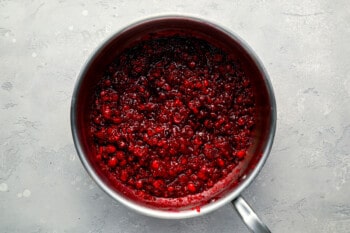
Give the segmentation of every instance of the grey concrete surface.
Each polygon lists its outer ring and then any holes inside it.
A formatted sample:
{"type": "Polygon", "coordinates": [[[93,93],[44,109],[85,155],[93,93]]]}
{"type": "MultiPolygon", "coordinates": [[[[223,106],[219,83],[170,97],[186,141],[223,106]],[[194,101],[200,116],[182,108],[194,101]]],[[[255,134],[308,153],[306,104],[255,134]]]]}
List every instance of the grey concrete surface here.
{"type": "Polygon", "coordinates": [[[276,94],[278,109],[278,125],[275,142],[269,158],[258,178],[243,194],[273,232],[319,232],[350,232],[350,2],[346,0],[269,0],[165,1],[92,0],[88,1],[48,0],[16,1],[0,0],[0,220],[0,233],[13,232],[121,232],[125,233],[140,232],[150,233],[163,232],[172,233],[249,232],[229,205],[203,217],[183,220],[159,220],[139,215],[113,201],[97,187],[84,170],[75,152],[70,130],[69,117],[70,99],[77,75],[87,58],[100,42],[129,23],[153,15],[171,13],[195,15],[213,21],[236,32],[250,44],[262,60],[271,77],[276,94]]]}

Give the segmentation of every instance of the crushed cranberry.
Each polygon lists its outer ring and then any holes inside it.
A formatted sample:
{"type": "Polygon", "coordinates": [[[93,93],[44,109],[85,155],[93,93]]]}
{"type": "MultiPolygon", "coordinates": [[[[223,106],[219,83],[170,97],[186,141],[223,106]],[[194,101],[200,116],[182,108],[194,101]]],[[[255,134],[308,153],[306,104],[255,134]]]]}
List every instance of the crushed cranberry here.
{"type": "Polygon", "coordinates": [[[200,193],[209,189],[216,183],[225,178],[246,155],[251,139],[251,133],[255,124],[255,106],[251,83],[238,62],[221,50],[200,39],[194,37],[172,36],[171,37],[147,39],[124,51],[109,67],[96,89],[90,116],[91,136],[96,153],[94,158],[100,168],[108,173],[108,177],[114,177],[118,182],[134,191],[137,196],[144,197],[149,196],[167,198],[177,198],[200,193]]]}

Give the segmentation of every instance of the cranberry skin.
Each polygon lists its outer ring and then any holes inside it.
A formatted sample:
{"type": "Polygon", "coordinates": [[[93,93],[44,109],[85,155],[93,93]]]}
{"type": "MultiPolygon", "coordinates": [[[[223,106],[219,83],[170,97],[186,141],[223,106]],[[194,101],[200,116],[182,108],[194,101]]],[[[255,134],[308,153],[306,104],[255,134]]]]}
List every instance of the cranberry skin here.
{"type": "Polygon", "coordinates": [[[99,161],[103,160],[102,159],[102,154],[98,153],[96,156],[96,160],[99,161]]]}
{"type": "Polygon", "coordinates": [[[125,158],[125,153],[122,151],[117,151],[116,154],[116,158],[120,160],[126,159],[125,158]]]}
{"type": "Polygon", "coordinates": [[[116,147],[112,145],[109,145],[105,147],[105,151],[108,153],[114,153],[116,151],[116,147]]]}
{"type": "Polygon", "coordinates": [[[135,184],[135,186],[137,189],[141,189],[143,186],[143,181],[142,180],[138,180],[135,184]]]}
{"type": "Polygon", "coordinates": [[[153,162],[152,160],[151,167],[154,169],[158,169],[159,167],[159,161],[158,160],[154,160],[153,162]]]}
{"type": "Polygon", "coordinates": [[[243,118],[239,118],[237,122],[237,123],[239,126],[243,126],[245,123],[245,122],[243,118]]]}
{"type": "Polygon", "coordinates": [[[191,192],[193,193],[196,192],[196,188],[194,184],[193,183],[189,183],[187,186],[187,189],[191,192]]]}
{"type": "Polygon", "coordinates": [[[154,197],[175,198],[196,194],[209,189],[216,183],[227,176],[247,154],[255,124],[255,112],[254,95],[251,88],[252,83],[241,68],[239,63],[219,49],[199,39],[175,37],[165,39],[153,39],[142,41],[130,49],[125,50],[116,61],[106,71],[106,75],[97,86],[90,114],[90,126],[89,131],[96,153],[94,158],[100,168],[110,176],[115,177],[119,183],[130,188],[142,199],[148,199],[154,197]]]}
{"type": "Polygon", "coordinates": [[[241,150],[237,152],[236,155],[238,158],[242,158],[245,157],[246,153],[246,151],[245,150],[241,150]]]}
{"type": "Polygon", "coordinates": [[[113,157],[109,159],[108,162],[108,166],[112,168],[116,166],[117,165],[117,161],[116,157],[113,157]]]}
{"type": "Polygon", "coordinates": [[[217,164],[221,167],[224,167],[225,165],[225,163],[223,159],[222,158],[218,158],[217,160],[217,164]]]}
{"type": "Polygon", "coordinates": [[[157,179],[159,180],[154,181],[153,183],[153,187],[157,189],[162,189],[164,185],[165,185],[163,180],[157,179]]]}
{"type": "Polygon", "coordinates": [[[122,170],[120,176],[120,180],[125,182],[125,180],[126,182],[128,178],[128,174],[126,170],[122,170]]]}

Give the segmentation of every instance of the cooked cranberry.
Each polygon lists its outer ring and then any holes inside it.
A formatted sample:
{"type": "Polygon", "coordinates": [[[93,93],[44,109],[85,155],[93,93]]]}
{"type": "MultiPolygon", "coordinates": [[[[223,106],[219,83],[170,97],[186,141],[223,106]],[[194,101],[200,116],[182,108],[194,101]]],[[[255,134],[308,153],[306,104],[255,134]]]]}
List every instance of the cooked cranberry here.
{"type": "Polygon", "coordinates": [[[222,158],[218,158],[217,160],[217,164],[221,167],[224,167],[225,163],[223,159],[222,158]]]}
{"type": "Polygon", "coordinates": [[[223,51],[202,40],[191,37],[174,36],[166,38],[144,40],[126,50],[106,69],[105,75],[97,86],[90,113],[90,126],[89,131],[95,153],[93,158],[108,177],[114,177],[122,186],[130,188],[139,198],[149,200],[154,197],[175,198],[193,195],[208,190],[229,174],[246,155],[255,123],[255,104],[251,79],[245,75],[239,62],[223,51]]]}
{"type": "Polygon", "coordinates": [[[117,161],[116,157],[111,157],[113,158],[110,158],[108,162],[108,166],[113,168],[114,167],[117,165],[117,161]]]}
{"type": "Polygon", "coordinates": [[[157,189],[159,189],[163,188],[164,184],[164,181],[162,180],[157,180],[153,182],[153,187],[157,189]]]}
{"type": "Polygon", "coordinates": [[[101,159],[102,161],[102,154],[98,153],[96,156],[96,160],[100,161],[101,159]]]}
{"type": "Polygon", "coordinates": [[[243,118],[239,118],[237,122],[238,125],[243,126],[245,124],[245,120],[243,118]]]}
{"type": "Polygon", "coordinates": [[[238,158],[242,158],[246,155],[246,151],[245,150],[241,150],[237,152],[236,155],[238,158]]]}
{"type": "Polygon", "coordinates": [[[142,180],[138,180],[137,182],[136,180],[135,186],[137,189],[141,189],[143,185],[143,181],[142,180]]]}
{"type": "Polygon", "coordinates": [[[151,167],[154,169],[158,169],[159,167],[159,161],[158,160],[154,160],[153,162],[152,160],[151,167]]]}
{"type": "Polygon", "coordinates": [[[116,150],[115,146],[111,145],[107,145],[105,148],[105,151],[108,153],[114,153],[116,150]]]}
{"type": "Polygon", "coordinates": [[[125,153],[122,151],[117,151],[116,154],[116,158],[120,159],[118,160],[123,160],[125,157],[125,153]]]}
{"type": "Polygon", "coordinates": [[[120,175],[120,179],[125,182],[125,180],[126,182],[128,178],[128,174],[126,170],[122,170],[120,175]]]}
{"type": "Polygon", "coordinates": [[[196,64],[195,61],[190,61],[192,62],[189,62],[188,66],[192,69],[195,68],[196,64]]]}
{"type": "Polygon", "coordinates": [[[194,184],[193,183],[189,183],[187,186],[187,189],[191,192],[193,193],[196,192],[196,188],[194,184]]]}
{"type": "Polygon", "coordinates": [[[167,189],[169,193],[170,191],[170,193],[174,191],[174,187],[173,186],[169,186],[167,189]]]}

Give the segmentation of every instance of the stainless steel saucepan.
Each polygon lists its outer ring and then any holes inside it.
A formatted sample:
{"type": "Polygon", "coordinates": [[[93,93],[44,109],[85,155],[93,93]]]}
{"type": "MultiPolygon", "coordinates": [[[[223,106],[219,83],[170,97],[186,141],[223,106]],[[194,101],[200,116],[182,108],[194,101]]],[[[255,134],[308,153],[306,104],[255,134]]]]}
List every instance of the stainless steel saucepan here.
{"type": "Polygon", "coordinates": [[[140,213],[153,217],[169,219],[178,219],[202,216],[219,208],[231,202],[249,229],[253,232],[270,232],[242,197],[241,193],[251,184],[262,168],[269,154],[273,142],[276,126],[276,104],[273,90],[267,73],[261,62],[253,51],[242,39],[232,32],[217,25],[202,19],[184,16],[163,16],[146,19],[130,25],[112,36],[96,50],[83,68],[78,78],[72,98],[71,109],[71,126],[74,142],[82,163],[89,174],[98,185],[109,195],[126,206],[140,213]],[[239,181],[225,187],[211,199],[216,200],[204,204],[200,207],[200,211],[189,207],[179,209],[175,211],[148,206],[130,199],[116,190],[96,167],[90,157],[92,153],[91,142],[87,134],[89,118],[88,113],[91,103],[91,97],[95,87],[107,66],[128,46],[134,41],[150,33],[160,33],[169,30],[195,34],[199,37],[208,41],[230,53],[234,54],[240,60],[247,75],[251,77],[256,99],[257,115],[257,121],[254,131],[252,147],[248,150],[247,157],[234,169],[239,181]]]}

